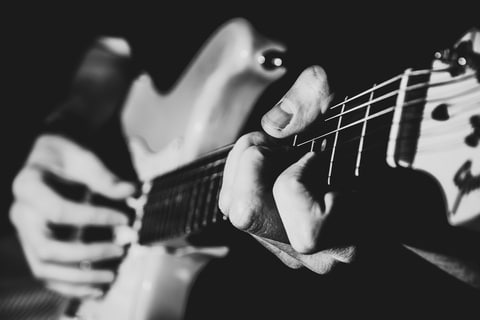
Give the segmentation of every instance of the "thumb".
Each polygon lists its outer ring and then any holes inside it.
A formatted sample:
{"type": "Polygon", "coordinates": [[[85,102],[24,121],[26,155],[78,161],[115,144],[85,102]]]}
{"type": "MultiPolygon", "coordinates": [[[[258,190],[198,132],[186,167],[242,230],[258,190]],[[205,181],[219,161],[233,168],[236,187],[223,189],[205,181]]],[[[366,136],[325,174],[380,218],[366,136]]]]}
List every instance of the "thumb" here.
{"type": "Polygon", "coordinates": [[[312,66],[303,71],[294,84],[279,102],[267,113],[262,117],[262,126],[266,133],[276,138],[284,138],[299,133],[305,129],[316,120],[319,115],[326,110],[332,98],[324,69],[318,66],[312,66]]]}

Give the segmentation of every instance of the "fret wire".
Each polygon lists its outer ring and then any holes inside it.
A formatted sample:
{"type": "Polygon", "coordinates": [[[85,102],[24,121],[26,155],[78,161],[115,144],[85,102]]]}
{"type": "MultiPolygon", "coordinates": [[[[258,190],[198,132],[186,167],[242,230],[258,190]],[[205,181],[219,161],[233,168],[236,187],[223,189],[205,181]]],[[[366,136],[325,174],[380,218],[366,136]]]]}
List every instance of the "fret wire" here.
{"type": "Polygon", "coordinates": [[[179,235],[183,233],[183,213],[180,209],[182,203],[183,197],[183,193],[181,192],[182,188],[182,182],[183,174],[184,173],[180,172],[173,187],[173,210],[175,225],[175,232],[178,236],[179,235]]]}
{"type": "MultiPolygon", "coordinates": [[[[333,164],[335,152],[336,145],[338,137],[338,130],[335,135],[333,147],[332,146],[332,151],[330,161],[328,175],[327,180],[327,184],[330,185],[331,185],[331,176],[333,168],[333,164]]],[[[341,116],[339,119],[338,118],[337,131],[339,127],[340,129],[342,118],[341,116]]],[[[342,106],[341,112],[343,112],[345,107],[345,102],[342,106]]],[[[345,101],[347,101],[349,97],[345,97],[345,101]]],[[[315,140],[312,140],[312,148],[313,146],[313,141],[315,140]]]]}
{"type": "Polygon", "coordinates": [[[191,224],[191,216],[190,203],[192,202],[192,198],[193,190],[191,190],[193,187],[193,183],[187,183],[185,189],[185,191],[187,194],[186,200],[184,205],[185,207],[185,221],[184,228],[187,233],[189,233],[192,231],[191,224]]]}
{"type": "Polygon", "coordinates": [[[198,201],[195,208],[195,220],[197,228],[197,230],[201,227],[203,226],[203,209],[205,201],[205,177],[202,177],[199,181],[199,186],[198,201]]]}
{"type": "Polygon", "coordinates": [[[206,226],[208,222],[208,217],[210,201],[210,197],[211,189],[213,184],[212,182],[212,178],[213,164],[215,163],[212,163],[207,166],[205,173],[206,177],[205,176],[206,189],[206,193],[203,210],[203,217],[202,226],[206,226]]]}
{"type": "Polygon", "coordinates": [[[219,172],[218,173],[218,179],[217,186],[215,190],[214,200],[214,204],[212,214],[212,222],[216,222],[218,217],[224,217],[223,213],[220,212],[219,207],[218,205],[220,192],[223,180],[223,170],[219,172]]]}
{"type": "Polygon", "coordinates": [[[169,237],[172,233],[173,227],[173,213],[174,213],[171,209],[171,196],[173,192],[173,189],[169,186],[168,186],[165,192],[164,201],[165,204],[163,210],[163,215],[166,222],[165,227],[165,236],[169,237]]]}
{"type": "Polygon", "coordinates": [[[220,191],[221,183],[223,178],[223,174],[221,173],[217,173],[214,178],[214,186],[212,196],[212,200],[213,198],[211,209],[210,207],[211,212],[211,216],[210,221],[214,224],[217,220],[217,215],[219,210],[218,207],[218,195],[220,191]]]}
{"type": "Polygon", "coordinates": [[[196,195],[196,191],[195,187],[198,171],[194,170],[190,170],[187,175],[188,179],[185,185],[185,191],[187,194],[186,200],[184,205],[185,207],[185,222],[184,229],[189,233],[193,231],[193,216],[195,200],[196,195]]]}
{"type": "Polygon", "coordinates": [[[184,208],[185,198],[185,172],[180,172],[178,182],[176,199],[178,199],[178,204],[175,211],[178,216],[177,233],[181,234],[185,232],[184,225],[185,227],[185,220],[186,220],[184,208]]]}
{"type": "MultiPolygon", "coordinates": [[[[150,215],[152,223],[154,226],[154,236],[156,237],[164,233],[165,233],[166,225],[167,221],[163,215],[162,209],[164,205],[164,201],[156,201],[158,202],[154,203],[150,206],[151,210],[150,211],[150,215]],[[155,223],[154,217],[154,213],[159,218],[157,223],[155,223]]],[[[162,199],[165,192],[163,188],[161,193],[162,195],[162,199]]]]}
{"type": "Polygon", "coordinates": [[[191,198],[189,203],[188,216],[189,216],[188,221],[189,229],[192,231],[196,231],[195,216],[195,209],[197,201],[198,193],[198,189],[196,186],[198,183],[197,178],[198,172],[195,172],[195,177],[192,182],[191,187],[192,189],[191,194],[191,198]]]}
{"type": "MultiPolygon", "coordinates": [[[[372,101],[369,101],[361,104],[344,112],[342,112],[338,114],[325,119],[324,121],[328,121],[332,120],[349,113],[354,112],[360,109],[364,109],[365,107],[369,108],[371,105],[397,95],[399,92],[399,90],[395,90],[376,98],[372,101]]],[[[373,95],[374,91],[372,90],[369,94],[373,95]]]]}
{"type": "Polygon", "coordinates": [[[203,224],[205,212],[204,213],[206,187],[205,185],[208,180],[208,177],[203,176],[204,172],[200,172],[203,174],[199,180],[199,187],[200,189],[197,197],[198,201],[195,208],[195,220],[197,227],[197,229],[205,225],[203,224]]]}
{"type": "MultiPolygon", "coordinates": [[[[296,146],[298,147],[311,142],[313,140],[317,140],[328,136],[358,124],[363,123],[364,120],[365,122],[365,119],[361,119],[363,120],[358,120],[349,124],[338,129],[333,130],[326,133],[300,143],[296,146]]],[[[394,108],[394,106],[392,106],[369,116],[366,120],[370,120],[392,112],[394,108]]]]}
{"type": "MultiPolygon", "coordinates": [[[[369,116],[370,108],[370,103],[366,109],[365,116],[363,123],[358,150],[357,155],[355,170],[355,176],[359,177],[359,169],[361,160],[361,156],[363,148],[364,139],[366,131],[367,121],[367,117],[369,116]]],[[[375,90],[374,90],[376,85],[374,84],[372,89],[373,89],[370,94],[369,101],[371,102],[373,99],[373,97],[375,90]]]]}
{"type": "Polygon", "coordinates": [[[213,196],[212,194],[214,190],[215,182],[215,177],[214,175],[210,175],[208,179],[209,181],[208,187],[209,186],[207,194],[205,209],[206,212],[204,216],[204,225],[206,225],[210,222],[209,219],[211,212],[211,205],[213,196]]]}
{"type": "Polygon", "coordinates": [[[204,205],[205,199],[205,176],[204,178],[203,176],[199,178],[199,182],[197,185],[199,189],[197,195],[197,199],[195,207],[194,216],[194,221],[196,228],[196,230],[198,230],[204,225],[202,224],[203,218],[203,212],[202,210],[204,205]]]}

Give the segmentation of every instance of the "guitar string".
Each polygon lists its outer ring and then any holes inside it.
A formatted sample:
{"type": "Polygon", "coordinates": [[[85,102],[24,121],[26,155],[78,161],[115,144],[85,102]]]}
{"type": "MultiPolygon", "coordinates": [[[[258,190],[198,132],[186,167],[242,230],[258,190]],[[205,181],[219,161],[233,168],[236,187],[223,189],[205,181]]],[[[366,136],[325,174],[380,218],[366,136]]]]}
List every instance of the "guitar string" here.
{"type": "MultiPolygon", "coordinates": [[[[422,98],[410,101],[399,106],[392,106],[384,109],[378,112],[372,114],[359,120],[352,122],[339,128],[309,139],[299,143],[295,145],[300,146],[309,143],[314,142],[329,135],[342,131],[349,128],[353,126],[390,113],[395,111],[396,108],[399,107],[403,109],[406,108],[416,106],[420,104],[442,101],[442,102],[448,100],[448,97],[441,97],[443,98],[430,99],[426,99],[422,98]]],[[[471,91],[475,91],[479,90],[479,88],[472,88],[471,91]]]]}
{"type": "MultiPolygon", "coordinates": [[[[363,96],[368,95],[373,91],[379,90],[383,87],[396,81],[401,79],[406,73],[402,73],[391,78],[362,92],[339,103],[330,107],[330,109],[334,109],[342,106],[344,103],[348,103],[359,98],[363,96]]],[[[451,69],[449,66],[445,68],[433,69],[429,69],[413,70],[409,72],[408,76],[417,76],[428,75],[434,73],[441,72],[445,72],[451,69]]]]}
{"type": "MultiPolygon", "coordinates": [[[[436,137],[443,132],[438,130],[440,129],[435,127],[433,128],[428,128],[424,130],[422,136],[427,138],[431,135],[436,137]]],[[[459,108],[465,106],[469,106],[469,108],[464,108],[462,112],[468,111],[476,107],[479,101],[475,100],[473,101],[469,101],[469,103],[459,104],[454,105],[455,108],[459,108]]],[[[373,136],[375,136],[377,131],[384,129],[389,128],[390,124],[382,126],[377,127],[374,131],[370,130],[365,136],[367,138],[373,136]]],[[[222,159],[218,160],[215,160],[212,164],[208,163],[205,166],[221,167],[224,163],[226,159],[222,159]]],[[[449,120],[449,128],[447,129],[443,125],[441,130],[449,131],[450,134],[451,128],[456,128],[455,120],[449,120]]],[[[339,148],[344,144],[355,142],[360,139],[360,137],[356,137],[348,140],[344,140],[339,144],[339,148]]],[[[187,177],[194,174],[198,174],[197,169],[201,171],[205,169],[201,167],[192,167],[196,170],[193,173],[186,171],[184,173],[187,177]]],[[[190,179],[185,182],[186,185],[191,184],[198,183],[196,179],[190,179]]],[[[417,120],[423,118],[421,115],[416,117],[411,117],[409,121],[417,120]]],[[[458,122],[463,121],[456,126],[463,126],[465,121],[457,117],[454,119],[458,119],[458,122]]],[[[423,101],[414,101],[416,104],[423,101]]],[[[300,146],[306,143],[302,143],[295,146],[300,146]]],[[[166,177],[162,177],[163,182],[165,178],[166,177]]]]}
{"type": "MultiPolygon", "coordinates": [[[[341,113],[335,115],[328,118],[324,119],[324,121],[328,121],[342,116],[357,110],[362,109],[371,105],[385,100],[389,98],[394,96],[400,92],[399,88],[398,90],[391,91],[370,101],[365,102],[361,104],[347,110],[341,113]]],[[[471,74],[464,77],[460,77],[446,81],[439,82],[435,83],[430,83],[428,82],[411,85],[405,88],[403,92],[406,92],[426,88],[430,88],[445,85],[452,84],[458,82],[469,80],[473,77],[475,77],[475,74],[471,74]]]]}

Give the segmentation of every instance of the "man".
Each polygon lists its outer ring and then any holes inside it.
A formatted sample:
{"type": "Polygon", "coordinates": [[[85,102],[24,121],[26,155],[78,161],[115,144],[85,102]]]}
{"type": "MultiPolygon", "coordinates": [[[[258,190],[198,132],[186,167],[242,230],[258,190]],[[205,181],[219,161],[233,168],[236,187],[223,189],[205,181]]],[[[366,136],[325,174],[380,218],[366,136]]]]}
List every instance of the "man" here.
{"type": "MultiPolygon", "coordinates": [[[[263,168],[262,162],[269,160],[255,146],[267,143],[263,135],[254,134],[241,139],[232,152],[227,163],[220,206],[235,226],[257,234],[256,238],[276,254],[289,266],[298,267],[304,265],[318,273],[328,273],[337,264],[339,270],[323,278],[304,271],[293,272],[280,267],[248,240],[240,241],[241,246],[234,247],[235,252],[250,251],[214,262],[201,276],[193,290],[188,316],[193,317],[208,313],[202,303],[209,300],[207,296],[202,296],[200,288],[210,279],[217,279],[208,283],[210,292],[224,292],[230,287],[221,280],[230,279],[232,289],[223,295],[213,295],[212,300],[218,302],[217,311],[211,311],[212,316],[218,316],[237,305],[236,314],[242,317],[310,316],[335,315],[339,317],[360,314],[389,317],[391,313],[383,314],[386,307],[392,313],[415,315],[416,308],[422,307],[418,312],[439,312],[429,309],[437,305],[436,299],[442,302],[451,301],[449,297],[429,289],[441,279],[446,293],[452,289],[456,292],[455,302],[465,311],[478,294],[474,290],[445,275],[442,271],[418,260],[408,251],[402,250],[399,243],[391,243],[395,238],[385,241],[372,237],[363,237],[361,241],[371,246],[357,246],[349,239],[336,246],[312,255],[304,255],[320,249],[317,237],[324,232],[317,227],[320,216],[310,216],[308,210],[302,210],[305,233],[297,233],[285,210],[285,206],[304,206],[306,199],[309,208],[313,206],[317,215],[331,215],[336,198],[344,196],[329,193],[312,199],[306,189],[288,189],[289,177],[295,176],[314,161],[316,157],[309,154],[285,172],[273,190],[280,214],[293,248],[260,237],[269,230],[249,229],[249,217],[255,217],[256,210],[248,212],[234,208],[254,198],[252,209],[257,208],[259,199],[272,196],[269,189],[263,194],[251,193],[256,187],[251,181],[263,168]],[[238,264],[233,279],[227,277],[229,267],[238,264]],[[405,299],[411,305],[403,310],[394,309],[403,304],[398,299],[405,299]],[[291,202],[281,202],[287,189],[291,202]],[[398,274],[397,264],[410,272],[398,274]],[[434,292],[438,294],[421,301],[416,300],[434,292]],[[421,275],[419,283],[414,275],[418,271],[421,275]],[[364,296],[367,285],[373,291],[364,296]],[[213,270],[226,270],[213,276],[213,270]],[[270,286],[275,290],[257,291],[270,286]],[[351,269],[341,263],[350,263],[354,265],[351,269]],[[240,176],[234,172],[248,172],[240,176]],[[384,289],[394,293],[383,294],[384,289]],[[417,292],[406,292],[415,288],[417,292]]],[[[74,214],[82,208],[70,203],[39,183],[38,174],[53,165],[69,173],[71,160],[81,164],[84,169],[75,173],[74,180],[83,182],[96,191],[112,198],[125,198],[133,192],[131,185],[123,183],[92,153],[69,140],[44,136],[38,139],[26,166],[17,177],[15,186],[17,201],[13,206],[11,215],[20,233],[33,272],[55,290],[69,295],[80,296],[101,295],[99,291],[90,285],[113,282],[113,275],[110,271],[84,270],[63,267],[61,262],[71,263],[120,256],[123,252],[119,246],[112,244],[79,245],[75,248],[52,243],[31,249],[33,245],[45,244],[45,237],[39,237],[45,230],[27,217],[36,217],[41,225],[56,219],[72,224],[93,223],[112,225],[127,223],[117,212],[92,208],[86,215],[74,214]],[[34,202],[40,191],[43,195],[42,201],[34,202]]],[[[263,118],[263,129],[273,137],[282,138],[302,130],[324,110],[330,101],[330,93],[324,71],[318,67],[305,71],[287,94],[286,99],[263,118]],[[285,113],[295,120],[285,134],[278,131],[280,123],[286,124],[285,113]],[[309,110],[303,114],[298,110],[309,110]]],[[[293,76],[319,58],[301,46],[293,51],[292,57],[306,57],[294,66],[293,76]]],[[[347,70],[363,61],[374,61],[362,52],[353,59],[350,53],[340,50],[339,59],[347,70]]],[[[328,38],[332,47],[350,40],[355,47],[357,39],[340,40],[328,38]]],[[[147,65],[154,73],[159,71],[151,59],[146,58],[147,65]]],[[[343,90],[348,91],[355,81],[350,80],[343,90]]],[[[287,27],[281,24],[279,33],[287,33],[287,27]]],[[[372,77],[354,73],[353,78],[372,77]]],[[[344,79],[334,78],[335,87],[344,79]]],[[[372,31],[374,26],[369,26],[363,31],[372,31]]],[[[324,61],[332,57],[324,53],[324,61]]],[[[332,50],[331,55],[338,54],[338,50],[332,50]]],[[[392,53],[397,47],[386,49],[392,53]]],[[[363,71],[370,68],[356,66],[363,71]]],[[[376,236],[387,234],[381,230],[376,236]]],[[[161,86],[162,77],[156,77],[161,86]]],[[[371,45],[373,40],[363,39],[371,45]]],[[[431,56],[431,52],[420,53],[431,56]]],[[[456,308],[454,313],[463,311],[456,308]]],[[[418,35],[414,40],[420,42],[418,35]]],[[[149,55],[144,51],[140,55],[149,55]]]]}

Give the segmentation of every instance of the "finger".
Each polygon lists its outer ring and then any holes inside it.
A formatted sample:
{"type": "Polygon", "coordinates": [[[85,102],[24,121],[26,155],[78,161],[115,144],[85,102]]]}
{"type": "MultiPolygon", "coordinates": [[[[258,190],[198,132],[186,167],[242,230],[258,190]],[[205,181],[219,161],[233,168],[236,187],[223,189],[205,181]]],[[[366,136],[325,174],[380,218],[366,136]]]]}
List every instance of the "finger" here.
{"type": "Polygon", "coordinates": [[[76,285],[96,285],[109,284],[113,282],[115,278],[115,273],[110,270],[97,270],[93,269],[89,270],[85,270],[70,266],[50,263],[43,263],[36,271],[36,277],[45,281],[64,282],[76,285]]]}
{"type": "Polygon", "coordinates": [[[61,295],[72,298],[78,298],[82,299],[87,298],[98,298],[103,296],[104,292],[102,289],[91,286],[85,285],[81,285],[68,283],[55,281],[51,281],[46,283],[46,287],[51,290],[61,294],[61,295]]]}
{"type": "Polygon", "coordinates": [[[114,199],[124,198],[131,195],[135,190],[134,185],[121,180],[109,170],[101,161],[101,160],[90,151],[63,137],[52,135],[42,135],[36,142],[32,152],[27,162],[27,165],[45,170],[50,170],[54,173],[68,180],[75,181],[79,183],[83,183],[93,191],[114,199]]]}
{"type": "Polygon", "coordinates": [[[292,246],[288,244],[268,239],[264,239],[264,242],[268,243],[273,252],[289,267],[289,263],[293,263],[295,266],[299,264],[319,274],[325,274],[329,272],[340,262],[346,261],[342,254],[347,252],[349,248],[332,249],[316,252],[312,254],[302,254],[294,250],[292,246]],[[284,253],[281,255],[276,253],[279,252],[284,253]],[[282,256],[286,257],[286,259],[282,259],[282,256]],[[338,257],[342,257],[339,260],[338,257]]]}
{"type": "Polygon", "coordinates": [[[245,150],[251,146],[265,144],[267,140],[266,136],[260,132],[252,132],[239,138],[229,153],[225,164],[219,198],[219,207],[224,215],[228,216],[228,210],[230,206],[233,189],[233,185],[235,181],[235,176],[238,170],[238,165],[245,150]]]}
{"type": "Polygon", "coordinates": [[[298,254],[297,259],[300,259],[305,267],[319,274],[326,274],[333,270],[334,267],[337,266],[340,261],[334,256],[329,253],[330,252],[322,251],[307,255],[303,254],[298,254]]]}
{"type": "Polygon", "coordinates": [[[284,138],[300,132],[307,128],[319,115],[322,112],[326,111],[329,104],[332,99],[325,71],[320,66],[313,66],[303,71],[292,87],[276,105],[267,113],[262,117],[262,127],[268,134],[276,138],[284,138]]]}
{"type": "Polygon", "coordinates": [[[97,261],[120,257],[124,255],[125,249],[120,245],[107,242],[101,242],[85,244],[80,242],[69,242],[59,241],[49,238],[49,230],[45,222],[41,216],[32,214],[34,211],[30,210],[27,206],[16,204],[16,216],[15,220],[17,225],[19,225],[18,232],[22,242],[27,243],[35,254],[36,258],[43,261],[66,262],[78,262],[84,260],[97,261]]]}
{"type": "Polygon", "coordinates": [[[292,246],[298,253],[311,253],[317,248],[317,244],[321,230],[328,215],[331,211],[335,195],[331,193],[326,193],[322,199],[312,193],[305,182],[309,176],[308,171],[314,160],[315,156],[314,152],[309,152],[298,161],[282,172],[275,182],[273,189],[273,193],[277,206],[279,214],[283,222],[287,235],[292,246]]]}
{"type": "MultiPolygon", "coordinates": [[[[96,207],[91,205],[72,202],[61,197],[44,183],[41,177],[42,173],[38,170],[34,168],[25,168],[16,178],[13,185],[13,191],[17,200],[28,205],[30,209],[23,208],[20,212],[16,213],[17,217],[12,217],[25,221],[29,215],[41,215],[47,220],[53,223],[76,225],[80,226],[85,225],[124,225],[128,223],[128,219],[125,214],[105,207],[96,207]]],[[[20,222],[15,225],[20,225],[20,222]]]]}
{"type": "Polygon", "coordinates": [[[329,254],[335,259],[338,261],[345,263],[351,263],[356,257],[357,250],[356,246],[345,246],[341,247],[333,248],[323,251],[329,254]]]}
{"type": "Polygon", "coordinates": [[[281,221],[276,209],[271,192],[274,179],[278,173],[275,166],[269,162],[271,150],[261,146],[249,146],[243,153],[238,164],[238,168],[234,178],[235,183],[232,187],[234,196],[231,197],[230,204],[228,211],[230,222],[237,228],[252,234],[280,241],[288,241],[281,221]]]}
{"type": "Polygon", "coordinates": [[[36,252],[37,256],[43,261],[49,261],[63,263],[74,263],[86,260],[93,262],[122,257],[125,253],[124,248],[115,244],[107,243],[97,243],[89,244],[64,242],[48,239],[43,241],[42,246],[38,246],[36,252]]]}

